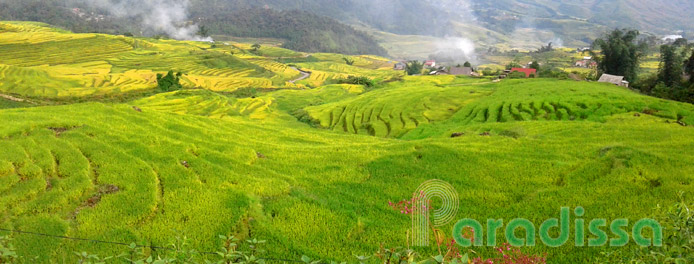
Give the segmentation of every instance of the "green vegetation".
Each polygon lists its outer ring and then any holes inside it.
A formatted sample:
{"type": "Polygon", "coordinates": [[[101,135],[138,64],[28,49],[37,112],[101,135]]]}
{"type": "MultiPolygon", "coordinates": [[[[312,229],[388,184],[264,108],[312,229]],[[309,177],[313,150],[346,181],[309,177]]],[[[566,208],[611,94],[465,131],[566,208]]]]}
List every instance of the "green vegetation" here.
{"type": "MultiPolygon", "coordinates": [[[[430,237],[433,246],[406,249],[411,219],[390,208],[388,202],[410,197],[419,184],[434,177],[451,183],[458,191],[461,210],[454,219],[525,218],[536,224],[558,216],[560,206],[585,208],[585,218],[636,219],[653,216],[652,208],[694,195],[694,158],[690,141],[694,134],[694,105],[646,96],[611,84],[550,79],[500,80],[452,76],[408,76],[394,70],[391,60],[374,56],[351,56],[354,65],[346,65],[343,54],[303,54],[264,44],[257,53],[294,54],[292,67],[276,59],[249,53],[252,43],[231,42],[212,48],[206,43],[65,33],[36,23],[0,23],[1,77],[0,92],[48,105],[0,109],[0,222],[0,228],[145,246],[131,260],[168,255],[148,247],[186,248],[172,258],[185,259],[192,252],[216,252],[224,248],[227,260],[236,260],[238,250],[251,257],[250,248],[232,247],[232,236],[243,241],[256,237],[266,239],[262,258],[299,260],[352,261],[355,254],[380,253],[373,257],[359,255],[364,262],[382,262],[385,257],[416,252],[438,262],[451,259],[440,235],[430,237]],[[168,92],[158,91],[156,74],[169,71],[184,89],[168,92]],[[147,92],[126,100],[108,101],[87,95],[102,94],[122,95],[136,87],[147,92]],[[299,74],[295,68],[311,73],[310,77],[292,84],[299,74]],[[68,96],[82,97],[86,103],[60,99],[68,96]]],[[[0,231],[0,246],[36,263],[95,261],[95,256],[117,256],[129,248],[80,240],[69,240],[0,231]]],[[[577,247],[571,243],[555,248],[540,245],[523,249],[518,257],[546,257],[548,263],[586,263],[606,249],[601,247],[577,247]]],[[[503,258],[494,247],[464,248],[450,246],[470,259],[503,258]]],[[[219,260],[216,255],[199,255],[199,262],[219,260]]],[[[620,250],[624,254],[638,249],[632,244],[620,250]]],[[[452,230],[452,222],[439,230],[452,230]]],[[[673,228],[683,226],[662,221],[673,228]]]]}
{"type": "Polygon", "coordinates": [[[672,206],[662,207],[658,206],[657,218],[664,230],[663,246],[652,249],[642,248],[631,252],[615,251],[605,251],[597,258],[597,262],[602,263],[635,263],[639,264],[654,263],[691,263],[694,259],[694,251],[691,250],[694,245],[694,235],[691,230],[694,230],[694,213],[691,209],[693,204],[685,199],[684,197],[680,197],[680,201],[672,206]]]}
{"type": "Polygon", "coordinates": [[[423,63],[420,62],[415,60],[416,61],[411,61],[407,63],[406,68],[406,70],[405,70],[408,75],[420,75],[423,69],[423,63]]]}
{"type": "Polygon", "coordinates": [[[617,29],[594,41],[593,46],[594,49],[599,49],[600,54],[592,52],[598,61],[598,67],[601,72],[614,75],[624,76],[626,80],[632,82],[636,81],[638,73],[639,61],[642,56],[642,47],[637,46],[636,39],[640,33],[634,30],[623,30],[617,29]]]}
{"type": "Polygon", "coordinates": [[[165,76],[162,74],[157,74],[157,84],[159,89],[164,92],[167,92],[181,89],[183,87],[180,83],[180,79],[183,74],[179,72],[175,74],[174,73],[173,71],[169,71],[165,76]]]}
{"type": "Polygon", "coordinates": [[[386,51],[377,44],[370,36],[347,25],[343,24],[328,17],[320,16],[301,11],[278,11],[270,9],[252,8],[229,13],[214,11],[205,15],[206,19],[205,23],[213,34],[260,38],[267,37],[279,38],[285,40],[282,46],[288,49],[307,52],[328,52],[348,54],[362,54],[385,55],[386,51]]]}

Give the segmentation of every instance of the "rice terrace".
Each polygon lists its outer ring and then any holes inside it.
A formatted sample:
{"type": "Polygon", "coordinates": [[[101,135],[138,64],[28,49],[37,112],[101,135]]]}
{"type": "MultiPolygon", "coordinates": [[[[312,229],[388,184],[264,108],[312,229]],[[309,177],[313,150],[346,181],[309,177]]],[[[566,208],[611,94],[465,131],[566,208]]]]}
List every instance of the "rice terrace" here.
{"type": "Polygon", "coordinates": [[[642,10],[640,0],[614,0],[591,3],[516,1],[495,5],[492,1],[272,0],[99,0],[0,0],[0,264],[11,263],[423,263],[477,263],[694,263],[694,48],[691,17],[677,10],[694,10],[691,3],[657,4],[663,13],[642,10]]]}

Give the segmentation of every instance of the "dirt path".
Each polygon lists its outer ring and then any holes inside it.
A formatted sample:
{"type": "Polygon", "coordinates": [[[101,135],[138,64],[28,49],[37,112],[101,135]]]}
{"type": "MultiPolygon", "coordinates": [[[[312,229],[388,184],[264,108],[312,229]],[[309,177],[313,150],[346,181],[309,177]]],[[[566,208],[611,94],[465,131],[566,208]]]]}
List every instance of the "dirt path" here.
{"type": "Polygon", "coordinates": [[[26,99],[20,98],[5,94],[0,93],[0,99],[4,99],[15,102],[26,103],[37,105],[37,103],[26,99]]]}
{"type": "Polygon", "coordinates": [[[0,97],[3,98],[4,98],[11,101],[20,102],[25,102],[25,100],[20,98],[19,98],[4,94],[0,94],[0,97]]]}
{"type": "Polygon", "coordinates": [[[302,80],[309,78],[311,75],[311,73],[310,72],[306,72],[298,69],[299,68],[293,67],[289,67],[300,72],[302,76],[294,80],[288,81],[291,83],[295,83],[302,80]]]}

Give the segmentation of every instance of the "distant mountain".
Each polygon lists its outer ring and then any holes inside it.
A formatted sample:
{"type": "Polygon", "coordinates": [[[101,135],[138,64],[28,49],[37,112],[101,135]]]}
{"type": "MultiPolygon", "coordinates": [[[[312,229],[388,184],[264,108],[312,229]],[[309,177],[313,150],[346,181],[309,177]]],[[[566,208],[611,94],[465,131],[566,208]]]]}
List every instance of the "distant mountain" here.
{"type": "Polygon", "coordinates": [[[458,25],[474,26],[500,33],[509,34],[520,29],[536,29],[553,33],[558,37],[584,44],[596,35],[596,31],[619,27],[628,27],[663,35],[681,31],[694,37],[694,1],[688,0],[649,1],[643,0],[475,0],[343,0],[192,0],[194,8],[202,12],[210,7],[221,12],[251,7],[269,7],[274,9],[289,10],[299,9],[321,15],[332,17],[347,23],[362,25],[382,31],[405,35],[452,36],[469,34],[458,25]]]}
{"type": "MultiPolygon", "coordinates": [[[[613,28],[629,27],[659,35],[680,34],[694,39],[694,1],[688,0],[649,1],[645,0],[420,0],[179,0],[168,0],[174,3],[186,2],[190,21],[208,23],[212,34],[223,33],[251,37],[255,36],[283,38],[290,48],[307,51],[324,51],[348,53],[383,53],[371,37],[341,24],[336,21],[370,32],[377,37],[383,46],[404,44],[402,36],[416,35],[440,38],[451,37],[461,37],[472,40],[478,47],[514,48],[531,49],[550,41],[559,46],[563,45],[573,47],[589,45],[599,34],[613,28]]],[[[86,7],[91,2],[139,2],[132,0],[0,0],[0,19],[23,20],[35,20],[63,26],[81,32],[88,31],[111,32],[140,32],[132,20],[107,18],[97,23],[85,23],[84,19],[76,18],[71,11],[72,6],[86,7]]]]}
{"type": "MultiPolygon", "coordinates": [[[[307,52],[329,52],[347,54],[387,55],[386,51],[368,34],[353,28],[332,18],[300,10],[283,11],[276,9],[262,8],[255,5],[239,5],[232,8],[229,2],[219,4],[214,0],[192,0],[184,11],[176,7],[160,6],[153,16],[148,18],[137,16],[119,16],[101,6],[86,2],[90,0],[0,0],[0,20],[15,20],[38,21],[65,28],[77,32],[97,32],[115,34],[133,33],[149,36],[165,33],[142,27],[145,23],[158,23],[167,16],[180,16],[182,11],[188,15],[186,23],[194,22],[206,27],[211,35],[229,35],[237,37],[270,38],[282,39],[284,48],[307,52]]],[[[165,22],[156,26],[166,26],[165,22]]],[[[182,3],[182,1],[176,0],[174,2],[182,3]]]]}
{"type": "Polygon", "coordinates": [[[199,21],[215,34],[260,38],[279,38],[285,40],[283,47],[294,50],[308,52],[326,52],[348,54],[361,54],[386,55],[387,53],[371,36],[363,32],[324,16],[319,16],[308,12],[295,10],[291,11],[277,11],[272,9],[250,8],[239,11],[229,12],[219,12],[206,15],[199,21]]]}

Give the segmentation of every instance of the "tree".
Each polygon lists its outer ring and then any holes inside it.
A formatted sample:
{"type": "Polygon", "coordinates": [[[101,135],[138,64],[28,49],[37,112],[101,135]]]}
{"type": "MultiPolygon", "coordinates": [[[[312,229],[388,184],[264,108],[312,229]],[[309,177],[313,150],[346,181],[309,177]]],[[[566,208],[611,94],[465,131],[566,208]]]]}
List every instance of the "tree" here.
{"type": "Polygon", "coordinates": [[[506,70],[511,70],[513,68],[522,68],[522,66],[518,63],[520,62],[514,61],[510,62],[507,66],[506,64],[506,70]]]}
{"type": "Polygon", "coordinates": [[[257,43],[253,44],[251,47],[255,53],[256,52],[261,48],[261,45],[257,43]]]}
{"type": "Polygon", "coordinates": [[[157,75],[157,83],[160,90],[166,92],[182,89],[182,86],[180,83],[180,78],[183,74],[179,72],[175,74],[174,73],[173,71],[169,71],[165,77],[163,74],[159,73],[157,75]]]}
{"type": "Polygon", "coordinates": [[[352,59],[346,58],[348,57],[343,57],[343,59],[347,65],[353,65],[355,61],[352,59]]]}
{"type": "Polygon", "coordinates": [[[659,70],[658,80],[664,84],[668,87],[672,88],[679,85],[681,81],[682,77],[682,60],[674,45],[662,45],[661,48],[661,58],[659,70]]]}
{"type": "Polygon", "coordinates": [[[421,74],[421,73],[423,69],[423,63],[420,62],[415,60],[416,61],[411,61],[407,63],[406,67],[406,71],[408,75],[412,75],[421,74]]]}
{"type": "Polygon", "coordinates": [[[539,73],[540,69],[540,66],[538,62],[537,61],[533,61],[530,66],[530,68],[537,70],[539,73]]]}
{"type": "Polygon", "coordinates": [[[552,47],[553,43],[551,42],[549,42],[547,46],[540,46],[542,47],[537,50],[538,53],[549,52],[554,50],[553,45],[552,47]]]}
{"type": "Polygon", "coordinates": [[[639,67],[639,61],[642,56],[642,52],[643,48],[636,44],[636,39],[640,34],[638,30],[616,29],[600,38],[596,39],[592,45],[592,55],[598,62],[598,68],[601,72],[614,75],[624,76],[630,82],[634,82],[637,77],[637,71],[639,67]],[[600,49],[600,55],[594,51],[600,49]]]}
{"type": "Polygon", "coordinates": [[[684,38],[680,38],[676,40],[675,40],[672,45],[676,47],[683,47],[688,45],[688,40],[684,38]]]}
{"type": "Polygon", "coordinates": [[[689,78],[690,83],[694,84],[694,52],[693,50],[691,57],[686,61],[684,66],[685,70],[685,73],[689,76],[690,80],[689,78]]]}
{"type": "Polygon", "coordinates": [[[472,67],[471,63],[467,61],[463,64],[463,67],[472,67]]]}
{"type": "Polygon", "coordinates": [[[199,27],[197,34],[198,35],[204,38],[209,37],[209,30],[203,25],[199,27]]]}

